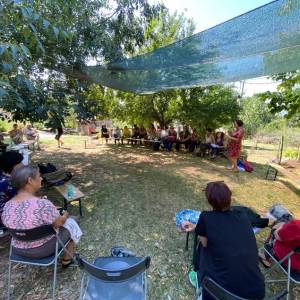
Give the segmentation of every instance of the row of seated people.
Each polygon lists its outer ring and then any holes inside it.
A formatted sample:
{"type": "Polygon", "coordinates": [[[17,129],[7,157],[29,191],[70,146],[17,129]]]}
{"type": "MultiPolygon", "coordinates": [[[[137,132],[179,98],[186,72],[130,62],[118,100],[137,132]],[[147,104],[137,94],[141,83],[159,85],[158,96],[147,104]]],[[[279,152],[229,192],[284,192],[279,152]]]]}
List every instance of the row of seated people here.
{"type": "Polygon", "coordinates": [[[38,151],[40,149],[39,140],[39,133],[37,129],[33,128],[34,127],[30,124],[28,124],[23,128],[19,128],[18,124],[14,124],[13,127],[13,128],[9,133],[10,138],[13,144],[16,145],[20,144],[26,140],[24,139],[25,137],[27,141],[33,141],[36,143],[38,151]]]}
{"type": "MultiPolygon", "coordinates": [[[[171,151],[174,144],[178,152],[182,144],[188,152],[193,153],[198,145],[199,149],[199,156],[203,157],[208,151],[213,158],[225,149],[224,136],[224,132],[216,132],[215,135],[210,128],[207,128],[204,140],[201,141],[198,136],[196,129],[191,132],[187,126],[178,135],[173,126],[162,128],[158,125],[156,129],[153,123],[150,128],[147,129],[143,126],[134,125],[131,131],[126,125],[122,130],[118,127],[114,128],[112,132],[112,136],[116,142],[119,141],[123,144],[123,140],[127,139],[129,144],[130,138],[132,143],[137,144],[137,140],[141,139],[140,143],[144,140],[156,141],[161,141],[164,146],[164,149],[171,151]]],[[[101,129],[101,137],[108,139],[110,136],[109,131],[104,124],[101,129]]]]}
{"type": "MultiPolygon", "coordinates": [[[[183,222],[182,226],[184,231],[194,231],[199,238],[199,244],[194,262],[194,269],[197,273],[198,287],[205,276],[208,276],[228,291],[244,299],[253,299],[260,300],[264,298],[265,294],[265,286],[264,277],[259,268],[259,259],[263,263],[265,267],[271,267],[271,262],[270,257],[262,250],[258,253],[254,232],[250,220],[244,212],[239,210],[235,210],[231,208],[231,192],[228,186],[223,182],[210,182],[204,190],[208,203],[213,210],[202,211],[197,224],[187,222],[183,222]]],[[[279,220],[274,224],[270,225],[271,229],[271,233],[265,244],[265,246],[272,255],[279,261],[300,245],[300,220],[291,219],[279,220]]],[[[291,258],[291,269],[300,275],[300,253],[294,253],[291,258]]],[[[209,300],[216,299],[205,292],[201,299],[209,300]]],[[[287,267],[287,259],[283,264],[287,267]]]]}
{"type": "MultiPolygon", "coordinates": [[[[10,151],[0,154],[0,227],[3,229],[7,228],[14,229],[30,229],[44,225],[52,224],[58,232],[60,238],[64,243],[70,239],[72,240],[67,246],[67,250],[61,262],[63,269],[72,264],[72,256],[75,250],[75,243],[72,239],[72,234],[66,225],[69,221],[74,226],[75,219],[70,219],[68,212],[60,212],[54,204],[44,196],[42,197],[38,196],[41,186],[42,179],[38,167],[31,167],[22,165],[23,156],[19,153],[14,151],[10,151]]],[[[34,259],[46,258],[55,252],[56,240],[55,236],[51,236],[37,241],[31,242],[19,241],[12,239],[12,249],[14,254],[34,259]]],[[[78,226],[76,222],[74,227],[78,226]]]]}

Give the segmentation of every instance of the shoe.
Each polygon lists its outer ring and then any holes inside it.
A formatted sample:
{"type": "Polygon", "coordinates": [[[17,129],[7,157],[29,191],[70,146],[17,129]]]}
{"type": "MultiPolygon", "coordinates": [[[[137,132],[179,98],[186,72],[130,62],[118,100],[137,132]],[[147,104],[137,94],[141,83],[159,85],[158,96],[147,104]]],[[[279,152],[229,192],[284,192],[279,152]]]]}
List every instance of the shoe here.
{"type": "Polygon", "coordinates": [[[194,288],[197,288],[198,283],[197,282],[197,272],[193,271],[191,271],[188,275],[189,281],[194,288]]]}

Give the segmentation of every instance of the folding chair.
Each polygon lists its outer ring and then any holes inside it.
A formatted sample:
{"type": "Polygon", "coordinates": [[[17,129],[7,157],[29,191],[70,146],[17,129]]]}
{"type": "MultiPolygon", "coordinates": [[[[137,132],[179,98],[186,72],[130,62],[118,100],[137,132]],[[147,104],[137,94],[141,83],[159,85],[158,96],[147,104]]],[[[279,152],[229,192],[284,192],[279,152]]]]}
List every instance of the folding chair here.
{"type": "Polygon", "coordinates": [[[98,300],[143,300],[147,299],[146,271],[150,265],[150,257],[143,258],[135,257],[99,257],[91,264],[82,258],[78,258],[78,263],[82,270],[81,278],[80,299],[89,300],[97,299],[98,300]],[[87,274],[88,279],[85,285],[85,274],[87,274]]]}
{"type": "Polygon", "coordinates": [[[68,240],[64,245],[58,236],[52,225],[44,225],[39,227],[27,230],[9,229],[8,230],[11,236],[15,239],[21,241],[26,241],[28,242],[38,240],[46,237],[50,235],[56,235],[56,243],[55,252],[51,256],[40,259],[34,259],[17,255],[13,251],[12,244],[10,247],[9,261],[8,280],[8,299],[10,299],[11,273],[12,263],[24,264],[45,267],[52,265],[54,265],[53,285],[52,294],[52,299],[55,299],[56,278],[57,270],[57,262],[58,258],[63,251],[70,240],[68,240]]]}
{"type": "MultiPolygon", "coordinates": [[[[215,300],[252,300],[250,299],[246,299],[233,294],[224,288],[222,287],[212,279],[208,277],[205,277],[202,282],[201,285],[202,290],[204,290],[215,300]]],[[[277,300],[282,299],[287,293],[286,289],[280,292],[275,296],[270,298],[266,298],[265,300],[277,300]]],[[[200,293],[196,296],[196,300],[200,300],[201,298],[201,293],[200,293]]]]}
{"type": "Polygon", "coordinates": [[[291,282],[295,284],[300,284],[300,272],[295,271],[291,270],[291,257],[296,253],[300,253],[300,247],[295,248],[294,250],[289,253],[283,258],[279,260],[273,255],[270,247],[266,244],[267,245],[264,245],[263,249],[267,254],[274,262],[274,265],[265,272],[265,275],[269,273],[272,270],[277,267],[279,267],[285,275],[287,279],[282,279],[268,280],[265,282],[271,283],[282,282],[286,282],[287,286],[286,285],[287,293],[286,299],[289,300],[291,282]],[[284,266],[283,263],[286,262],[287,260],[287,266],[284,266]]]}

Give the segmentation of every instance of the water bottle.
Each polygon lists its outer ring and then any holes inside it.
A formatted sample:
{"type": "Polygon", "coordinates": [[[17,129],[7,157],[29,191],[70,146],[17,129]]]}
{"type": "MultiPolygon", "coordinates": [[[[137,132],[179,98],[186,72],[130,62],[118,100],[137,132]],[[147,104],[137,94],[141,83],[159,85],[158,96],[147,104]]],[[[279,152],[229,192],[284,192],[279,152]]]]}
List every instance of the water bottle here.
{"type": "Polygon", "coordinates": [[[67,197],[68,199],[72,199],[74,195],[74,192],[72,184],[68,184],[67,187],[67,197]]]}

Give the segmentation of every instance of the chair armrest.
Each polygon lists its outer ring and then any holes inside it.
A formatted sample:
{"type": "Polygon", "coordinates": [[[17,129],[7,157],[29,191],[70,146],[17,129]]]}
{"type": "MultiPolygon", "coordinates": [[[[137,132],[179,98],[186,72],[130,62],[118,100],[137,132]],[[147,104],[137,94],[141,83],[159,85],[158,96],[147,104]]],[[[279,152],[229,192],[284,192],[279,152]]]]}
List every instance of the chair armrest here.
{"type": "Polygon", "coordinates": [[[277,300],[281,299],[287,295],[288,293],[288,291],[286,290],[284,290],[280,292],[274,296],[273,297],[264,299],[265,300],[277,300]]]}

